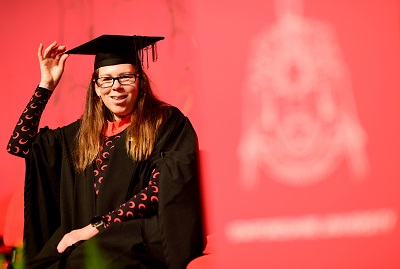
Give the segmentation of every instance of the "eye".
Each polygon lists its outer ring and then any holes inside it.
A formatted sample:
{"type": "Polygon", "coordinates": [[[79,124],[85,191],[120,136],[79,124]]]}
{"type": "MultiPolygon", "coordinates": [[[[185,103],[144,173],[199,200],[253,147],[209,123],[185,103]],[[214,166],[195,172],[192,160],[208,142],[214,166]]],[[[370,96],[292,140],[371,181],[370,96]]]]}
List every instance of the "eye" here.
{"type": "Polygon", "coordinates": [[[135,76],[132,74],[125,74],[120,76],[121,79],[126,79],[124,80],[128,79],[131,79],[135,76]]]}
{"type": "Polygon", "coordinates": [[[113,78],[111,77],[103,77],[99,78],[99,81],[104,82],[108,82],[113,80],[113,78]]]}

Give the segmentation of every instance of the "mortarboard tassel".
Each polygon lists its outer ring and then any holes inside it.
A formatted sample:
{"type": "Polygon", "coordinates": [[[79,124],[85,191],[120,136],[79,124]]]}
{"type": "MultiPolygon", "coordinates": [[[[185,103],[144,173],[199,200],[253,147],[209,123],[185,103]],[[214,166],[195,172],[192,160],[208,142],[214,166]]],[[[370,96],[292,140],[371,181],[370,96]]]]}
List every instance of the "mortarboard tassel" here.
{"type": "Polygon", "coordinates": [[[158,60],[157,44],[153,44],[151,45],[152,49],[152,61],[155,62],[158,60]]]}
{"type": "MultiPolygon", "coordinates": [[[[146,53],[146,68],[149,69],[149,64],[148,57],[149,59],[148,54],[148,50],[149,46],[147,46],[145,47],[146,53]]],[[[145,39],[146,45],[147,43],[147,36],[145,39]]]]}

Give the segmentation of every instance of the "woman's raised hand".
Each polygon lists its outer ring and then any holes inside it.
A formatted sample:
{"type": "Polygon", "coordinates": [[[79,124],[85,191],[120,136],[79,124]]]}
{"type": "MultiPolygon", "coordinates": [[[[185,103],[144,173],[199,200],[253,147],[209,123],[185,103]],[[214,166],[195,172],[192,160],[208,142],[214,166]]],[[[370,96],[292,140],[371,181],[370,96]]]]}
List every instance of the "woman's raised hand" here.
{"type": "Polygon", "coordinates": [[[43,51],[43,44],[39,44],[38,55],[39,62],[40,64],[41,78],[39,86],[46,88],[52,91],[56,88],[61,78],[62,74],[64,70],[65,62],[69,54],[65,54],[66,48],[65,46],[59,46],[56,41],[51,44],[43,51]]]}

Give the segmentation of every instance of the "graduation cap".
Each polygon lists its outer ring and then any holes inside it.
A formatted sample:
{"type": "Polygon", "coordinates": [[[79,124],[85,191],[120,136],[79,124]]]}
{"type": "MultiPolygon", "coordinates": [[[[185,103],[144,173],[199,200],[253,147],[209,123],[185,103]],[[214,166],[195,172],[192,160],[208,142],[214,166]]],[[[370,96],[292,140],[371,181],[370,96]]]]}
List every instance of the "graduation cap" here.
{"type": "Polygon", "coordinates": [[[142,67],[145,61],[148,69],[149,55],[149,51],[150,49],[151,59],[154,63],[158,58],[157,51],[156,42],[164,39],[164,37],[150,36],[141,36],[135,35],[131,36],[119,35],[102,35],[94,39],[70,50],[66,51],[67,54],[95,55],[94,70],[98,69],[99,67],[119,64],[130,63],[134,65],[138,68],[142,67]]]}

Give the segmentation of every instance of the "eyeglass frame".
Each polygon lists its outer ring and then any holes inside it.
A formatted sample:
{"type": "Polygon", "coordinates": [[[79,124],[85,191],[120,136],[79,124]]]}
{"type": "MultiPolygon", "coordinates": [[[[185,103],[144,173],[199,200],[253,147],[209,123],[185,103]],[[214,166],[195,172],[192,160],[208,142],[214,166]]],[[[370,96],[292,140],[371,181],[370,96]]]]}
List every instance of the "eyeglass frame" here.
{"type": "Polygon", "coordinates": [[[134,84],[139,76],[139,73],[127,73],[129,74],[125,74],[115,77],[98,77],[93,79],[92,81],[95,82],[96,85],[101,88],[104,89],[113,87],[114,84],[116,80],[118,81],[120,85],[125,85],[125,86],[134,84]],[[112,84],[109,86],[101,86],[98,84],[98,80],[103,78],[107,78],[112,79],[112,84]],[[136,79],[131,83],[127,84],[125,83],[121,83],[120,79],[125,76],[127,76],[128,75],[134,75],[132,76],[136,79]]]}

